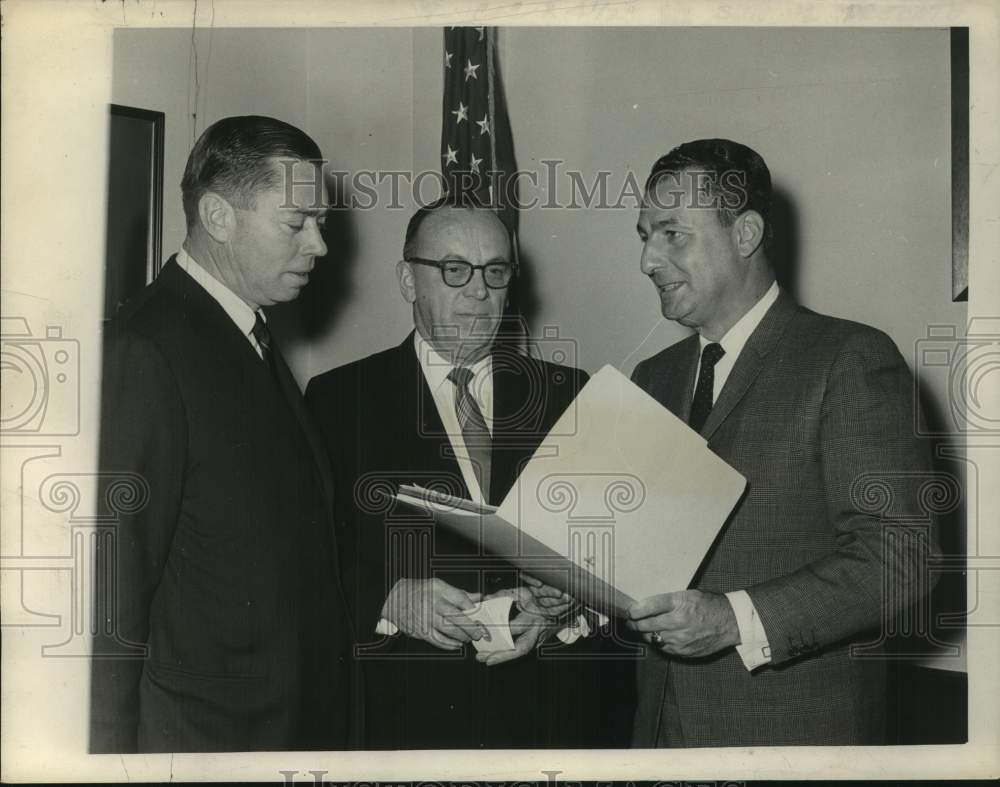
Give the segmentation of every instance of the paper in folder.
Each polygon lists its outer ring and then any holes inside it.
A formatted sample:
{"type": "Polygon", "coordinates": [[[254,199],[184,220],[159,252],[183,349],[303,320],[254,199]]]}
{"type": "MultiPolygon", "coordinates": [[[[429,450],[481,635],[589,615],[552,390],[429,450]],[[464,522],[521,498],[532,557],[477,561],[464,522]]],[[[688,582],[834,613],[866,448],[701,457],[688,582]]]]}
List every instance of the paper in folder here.
{"type": "Polygon", "coordinates": [[[621,616],[636,599],[687,588],[718,532],[745,490],[745,479],[708,448],[704,439],[613,367],[607,365],[593,376],[543,441],[500,506],[496,509],[413,486],[401,486],[396,498],[402,503],[431,513],[438,525],[447,527],[551,586],[558,587],[593,609],[621,616]]]}

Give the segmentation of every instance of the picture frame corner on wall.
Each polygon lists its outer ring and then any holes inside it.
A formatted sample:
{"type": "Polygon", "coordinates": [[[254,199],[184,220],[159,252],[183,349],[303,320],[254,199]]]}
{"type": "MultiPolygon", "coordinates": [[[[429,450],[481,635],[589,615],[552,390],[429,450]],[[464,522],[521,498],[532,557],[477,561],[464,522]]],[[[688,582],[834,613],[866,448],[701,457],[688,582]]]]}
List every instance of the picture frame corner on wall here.
{"type": "Polygon", "coordinates": [[[950,33],[951,85],[951,142],[952,190],[952,284],[951,301],[956,302],[968,302],[969,282],[968,262],[969,246],[969,114],[970,110],[969,91],[969,27],[951,27],[950,33]]]}
{"type": "Polygon", "coordinates": [[[162,265],[163,172],[164,156],[165,112],[119,104],[113,102],[108,105],[110,115],[106,263],[105,319],[112,317],[119,306],[156,278],[162,265]]]}

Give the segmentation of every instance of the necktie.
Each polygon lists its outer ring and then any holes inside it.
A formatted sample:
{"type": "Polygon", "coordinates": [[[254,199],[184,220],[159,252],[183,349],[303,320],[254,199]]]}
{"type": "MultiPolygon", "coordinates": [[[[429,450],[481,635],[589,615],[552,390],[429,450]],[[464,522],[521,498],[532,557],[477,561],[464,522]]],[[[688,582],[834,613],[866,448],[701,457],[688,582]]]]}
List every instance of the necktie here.
{"type": "Polygon", "coordinates": [[[714,367],[726,352],[718,342],[706,345],[701,355],[699,375],[692,403],[689,421],[689,425],[696,431],[700,432],[713,406],[714,376],[714,367]]]}
{"type": "Polygon", "coordinates": [[[459,366],[452,369],[448,375],[448,379],[455,384],[455,406],[467,451],[472,462],[484,501],[489,502],[490,478],[492,451],[492,439],[484,418],[480,409],[469,389],[473,374],[468,368],[459,366]]]}
{"type": "Polygon", "coordinates": [[[259,312],[255,312],[255,322],[252,329],[252,333],[260,348],[263,359],[270,369],[275,373],[276,372],[272,348],[271,335],[264,320],[259,312]]]}

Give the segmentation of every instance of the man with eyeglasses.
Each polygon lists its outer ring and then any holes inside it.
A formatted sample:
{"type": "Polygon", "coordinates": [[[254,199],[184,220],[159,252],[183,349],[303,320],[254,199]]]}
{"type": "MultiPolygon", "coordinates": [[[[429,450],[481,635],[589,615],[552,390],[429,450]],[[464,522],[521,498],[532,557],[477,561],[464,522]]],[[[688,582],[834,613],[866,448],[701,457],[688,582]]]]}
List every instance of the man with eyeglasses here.
{"type": "Polygon", "coordinates": [[[339,501],[355,501],[339,517],[354,545],[346,550],[345,580],[356,600],[360,657],[366,665],[366,747],[375,749],[560,747],[574,745],[569,727],[579,723],[572,697],[562,702],[551,694],[554,683],[582,697],[582,687],[543,677],[554,671],[534,656],[534,647],[552,634],[569,641],[570,603],[542,612],[511,564],[485,557],[477,547],[424,521],[403,520],[379,494],[411,482],[481,502],[499,505],[529,458],[586,381],[585,372],[522,356],[496,340],[516,270],[508,231],[492,210],[464,205],[460,198],[446,197],[417,211],[411,218],[397,272],[401,295],[412,308],[415,329],[400,345],[315,377],[305,395],[330,449],[338,477],[339,501]],[[492,634],[464,614],[483,598],[500,592],[517,596],[511,627],[516,649],[487,657],[467,645],[492,634]]]}

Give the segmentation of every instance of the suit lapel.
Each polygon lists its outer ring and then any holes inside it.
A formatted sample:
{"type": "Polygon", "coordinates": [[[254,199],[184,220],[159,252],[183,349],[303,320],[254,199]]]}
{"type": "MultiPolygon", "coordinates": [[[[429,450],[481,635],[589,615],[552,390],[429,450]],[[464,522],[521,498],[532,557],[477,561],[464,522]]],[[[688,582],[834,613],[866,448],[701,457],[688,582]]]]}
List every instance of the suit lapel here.
{"type": "Polygon", "coordinates": [[[519,473],[521,462],[526,456],[545,407],[545,380],[540,380],[538,386],[532,386],[531,360],[502,350],[494,354],[492,361],[493,389],[493,438],[491,472],[491,491],[489,503],[499,505],[515,482],[519,473]],[[533,387],[543,396],[530,411],[524,409],[533,387]],[[502,374],[498,374],[498,370],[507,370],[502,374]]]}
{"type": "Polygon", "coordinates": [[[172,291],[180,298],[186,312],[205,324],[205,329],[200,331],[201,335],[216,337],[225,345],[223,352],[227,358],[236,358],[261,369],[263,373],[270,375],[260,362],[260,358],[249,341],[219,303],[198,283],[176,264],[176,256],[172,256],[162,269],[156,281],[172,291]]]}
{"type": "Polygon", "coordinates": [[[404,386],[403,395],[408,404],[405,408],[406,413],[413,413],[415,417],[407,419],[412,423],[419,424],[420,436],[439,438],[445,437],[445,430],[431,390],[423,373],[414,345],[414,333],[411,333],[397,349],[399,356],[400,383],[404,386]]]}
{"type": "Polygon", "coordinates": [[[399,371],[397,381],[400,399],[398,434],[405,434],[417,430],[411,445],[415,455],[404,465],[433,473],[438,473],[457,480],[460,488],[455,493],[467,499],[470,495],[442,421],[434,398],[418,360],[414,344],[414,333],[412,333],[397,347],[395,369],[399,371]]]}
{"type": "Polygon", "coordinates": [[[676,345],[676,352],[679,359],[677,363],[668,363],[661,365],[653,372],[654,376],[649,383],[650,387],[648,392],[663,405],[679,418],[687,422],[689,418],[697,367],[699,359],[699,341],[696,333],[676,345]]]}
{"type": "Polygon", "coordinates": [[[750,388],[762,369],[767,355],[772,351],[784,332],[796,308],[795,303],[782,291],[777,299],[748,339],[704,425],[701,434],[708,441],[726,419],[750,388]]]}
{"type": "Polygon", "coordinates": [[[326,452],[320,441],[311,417],[305,408],[301,393],[278,348],[275,344],[272,349],[279,385],[291,411],[298,423],[312,453],[318,472],[321,487],[329,509],[333,512],[334,496],[332,481],[333,472],[326,452]]]}
{"type": "Polygon", "coordinates": [[[187,311],[206,323],[207,330],[202,334],[216,336],[227,346],[223,351],[229,357],[240,359],[251,367],[260,379],[260,385],[275,385],[277,399],[285,401],[300,428],[313,456],[322,493],[331,515],[333,510],[332,470],[326,453],[303,403],[301,394],[276,345],[272,348],[279,379],[274,380],[270,372],[247,338],[215,299],[176,264],[176,256],[172,256],[162,270],[156,281],[178,294],[187,311]]]}

